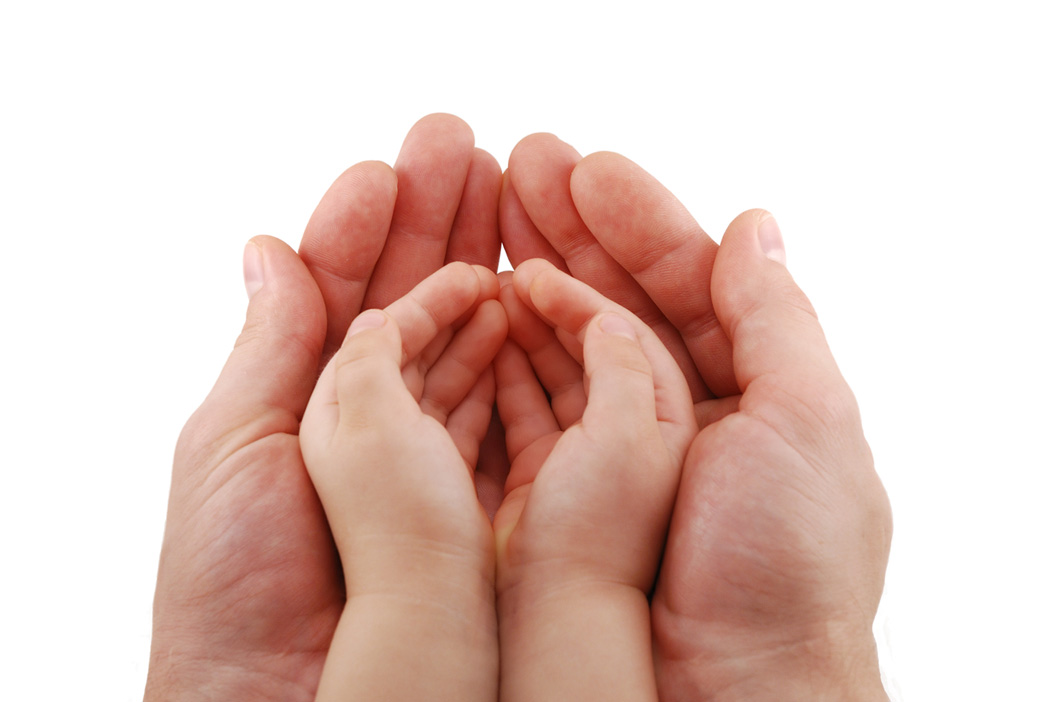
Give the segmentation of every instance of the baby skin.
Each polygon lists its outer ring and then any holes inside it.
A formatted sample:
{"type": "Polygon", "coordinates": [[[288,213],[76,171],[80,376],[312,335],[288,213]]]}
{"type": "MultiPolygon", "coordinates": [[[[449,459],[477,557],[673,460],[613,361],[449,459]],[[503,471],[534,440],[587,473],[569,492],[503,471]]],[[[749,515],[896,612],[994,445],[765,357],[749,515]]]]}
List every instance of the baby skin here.
{"type": "Polygon", "coordinates": [[[369,310],[353,321],[342,347],[322,374],[302,422],[300,438],[305,461],[328,518],[346,577],[346,604],[325,664],[317,699],[460,700],[656,700],[648,601],[660,558],[685,451],[697,432],[691,397],[682,372],[654,333],[631,313],[543,261],[529,261],[499,282],[491,271],[458,263],[446,266],[383,311],[369,310]],[[496,400],[511,462],[503,501],[491,523],[477,499],[472,470],[496,400]]]}
{"type": "Polygon", "coordinates": [[[679,368],[658,337],[634,315],[545,261],[533,260],[520,265],[500,295],[509,320],[509,340],[496,358],[497,398],[511,464],[503,502],[494,519],[497,554],[497,591],[502,666],[500,700],[657,700],[647,599],[656,575],[685,454],[697,430],[689,389],[679,368]]]}
{"type": "Polygon", "coordinates": [[[499,660],[494,588],[495,562],[491,523],[477,499],[472,475],[479,448],[490,420],[495,389],[491,362],[506,336],[506,318],[499,300],[496,275],[483,267],[457,263],[445,266],[384,310],[366,310],[350,324],[344,343],[321,374],[302,421],[300,441],[306,466],[326,513],[345,575],[346,603],[332,641],[318,687],[317,700],[494,700],[497,695],[499,660]]]}

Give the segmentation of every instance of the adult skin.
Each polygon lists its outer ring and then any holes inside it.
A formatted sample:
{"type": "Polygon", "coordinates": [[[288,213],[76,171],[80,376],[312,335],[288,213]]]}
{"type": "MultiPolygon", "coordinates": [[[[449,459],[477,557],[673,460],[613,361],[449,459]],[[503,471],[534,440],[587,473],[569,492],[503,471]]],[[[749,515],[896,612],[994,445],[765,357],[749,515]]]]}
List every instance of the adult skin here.
{"type": "Polygon", "coordinates": [[[719,248],[672,195],[636,164],[616,154],[598,153],[584,158],[553,135],[539,134],[522,140],[511,155],[501,197],[499,229],[512,264],[540,255],[634,312],[657,332],[686,374],[701,430],[687,455],[661,569],[652,598],[651,619],[660,700],[884,700],[871,625],[881,596],[891,536],[891,512],[862,431],[857,406],[830,353],[812,306],[787,272],[781,232],[769,213],[755,209],[731,222],[719,248]]]}
{"type": "MultiPolygon", "coordinates": [[[[176,448],[167,521],[155,595],[152,651],[145,700],[235,699],[314,700],[317,683],[345,597],[328,523],[302,462],[298,438],[299,422],[323,364],[340,345],[350,322],[363,307],[384,307],[448,261],[460,260],[496,268],[500,243],[496,227],[500,168],[490,155],[474,148],[472,131],[460,119],[447,115],[430,115],[412,127],[393,169],[377,161],[358,164],[341,175],[322,199],[304,233],[299,255],[277,239],[258,237],[245,250],[245,277],[250,299],[245,326],[213,390],[185,426],[176,448]]],[[[479,484],[500,485],[499,475],[478,477],[479,484]]],[[[501,496],[501,489],[487,488],[483,494],[501,496]]]]}

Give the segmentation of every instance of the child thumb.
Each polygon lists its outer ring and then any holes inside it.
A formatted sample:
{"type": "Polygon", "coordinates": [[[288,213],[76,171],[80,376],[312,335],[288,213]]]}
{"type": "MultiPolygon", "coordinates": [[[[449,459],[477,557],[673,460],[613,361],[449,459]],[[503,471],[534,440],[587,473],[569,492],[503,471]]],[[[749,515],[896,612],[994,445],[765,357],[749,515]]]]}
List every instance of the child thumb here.
{"type": "Polygon", "coordinates": [[[369,309],[357,316],[350,325],[344,342],[332,361],[341,422],[360,429],[377,423],[395,421],[414,406],[404,386],[401,370],[403,352],[402,339],[398,325],[385,310],[369,309]]]}

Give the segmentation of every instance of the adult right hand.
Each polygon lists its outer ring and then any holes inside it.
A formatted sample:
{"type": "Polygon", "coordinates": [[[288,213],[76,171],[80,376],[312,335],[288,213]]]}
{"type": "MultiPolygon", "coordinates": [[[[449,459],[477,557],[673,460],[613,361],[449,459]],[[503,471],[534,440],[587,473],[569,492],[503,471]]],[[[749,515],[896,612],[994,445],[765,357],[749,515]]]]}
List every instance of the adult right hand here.
{"type": "Polygon", "coordinates": [[[500,208],[500,232],[512,264],[541,255],[638,315],[658,334],[679,363],[689,382],[700,430],[686,458],[662,564],[650,607],[660,700],[746,700],[883,699],[872,627],[884,580],[891,533],[890,510],[861,427],[857,405],[831,355],[812,306],[787,271],[780,231],[769,213],[757,210],[742,214],[728,228],[719,248],[672,195],[637,165],[616,154],[600,153],[584,158],[551,134],[524,138],[511,155],[500,208]]]}
{"type": "Polygon", "coordinates": [[[312,700],[345,596],[327,520],[304,467],[298,441],[299,422],[322,365],[342,341],[350,322],[363,307],[384,307],[450,259],[496,267],[499,248],[495,217],[501,172],[493,157],[473,147],[473,134],[460,119],[435,114],[418,122],[407,137],[394,168],[375,162],[357,164],[337,179],[319,205],[305,230],[299,256],[276,238],[258,237],[245,250],[245,277],[250,299],[245,326],[213,390],[187,423],[176,447],[167,521],[154,604],[153,642],[145,699],[197,699],[312,700]]]}

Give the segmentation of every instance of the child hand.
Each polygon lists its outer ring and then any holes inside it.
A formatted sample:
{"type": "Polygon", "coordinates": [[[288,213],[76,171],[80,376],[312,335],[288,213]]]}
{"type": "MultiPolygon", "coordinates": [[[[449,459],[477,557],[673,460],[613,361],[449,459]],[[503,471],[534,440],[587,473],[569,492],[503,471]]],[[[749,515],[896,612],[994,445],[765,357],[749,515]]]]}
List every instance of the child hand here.
{"type": "Polygon", "coordinates": [[[306,465],[325,510],[343,566],[348,601],[330,650],[318,700],[327,694],[394,699],[442,698],[471,699],[476,684],[493,692],[498,667],[493,596],[494,560],[491,525],[478,501],[472,477],[479,445],[486,431],[494,397],[494,380],[490,364],[505,337],[507,325],[493,272],[458,262],[444,267],[384,310],[366,310],[351,324],[345,342],[322,373],[303,419],[300,440],[306,465]],[[390,671],[402,668],[413,672],[407,676],[390,671]]]}
{"type": "Polygon", "coordinates": [[[496,358],[497,397],[511,463],[504,501],[494,520],[497,544],[497,578],[503,665],[502,695],[507,698],[540,698],[554,690],[565,699],[655,699],[655,689],[646,598],[654,582],[682,463],[697,428],[689,391],[679,367],[653,332],[632,314],[542,260],[521,264],[500,296],[509,317],[511,339],[496,358]]]}

